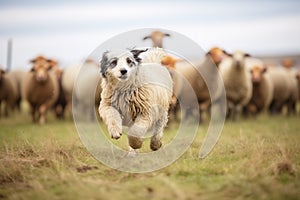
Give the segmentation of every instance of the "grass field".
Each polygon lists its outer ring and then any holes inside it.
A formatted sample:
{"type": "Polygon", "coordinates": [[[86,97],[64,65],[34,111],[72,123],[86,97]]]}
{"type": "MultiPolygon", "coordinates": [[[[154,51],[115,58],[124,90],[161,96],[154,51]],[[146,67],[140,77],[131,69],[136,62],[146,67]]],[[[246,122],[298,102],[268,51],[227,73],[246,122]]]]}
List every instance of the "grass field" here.
{"type": "MultiPolygon", "coordinates": [[[[43,126],[31,124],[28,114],[24,113],[13,118],[0,119],[0,199],[136,199],[250,199],[300,199],[300,120],[299,116],[291,117],[280,116],[271,118],[267,116],[261,116],[256,119],[241,120],[237,123],[226,122],[220,139],[213,151],[205,160],[197,158],[198,153],[207,125],[200,126],[199,133],[188,151],[172,165],[158,171],[142,174],[131,174],[117,171],[101,164],[90,155],[80,141],[73,123],[70,119],[65,121],[57,121],[50,117],[48,123],[43,126]]],[[[176,131],[176,125],[171,124],[165,132],[166,140],[176,131]]],[[[124,144],[126,140],[124,135],[120,143],[124,144]]]]}

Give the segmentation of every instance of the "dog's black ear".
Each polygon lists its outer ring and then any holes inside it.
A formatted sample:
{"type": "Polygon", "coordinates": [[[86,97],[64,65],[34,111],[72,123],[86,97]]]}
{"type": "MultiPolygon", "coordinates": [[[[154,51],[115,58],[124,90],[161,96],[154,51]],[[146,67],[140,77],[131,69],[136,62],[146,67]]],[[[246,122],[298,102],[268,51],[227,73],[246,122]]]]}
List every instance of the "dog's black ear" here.
{"type": "Polygon", "coordinates": [[[135,60],[139,63],[141,62],[141,58],[139,56],[140,54],[147,51],[149,49],[143,49],[141,50],[137,49],[133,49],[129,51],[133,54],[135,60]]]}
{"type": "Polygon", "coordinates": [[[100,72],[103,77],[106,78],[106,72],[108,68],[109,64],[108,66],[108,55],[107,57],[108,51],[107,51],[103,53],[102,58],[100,62],[100,72]]]}

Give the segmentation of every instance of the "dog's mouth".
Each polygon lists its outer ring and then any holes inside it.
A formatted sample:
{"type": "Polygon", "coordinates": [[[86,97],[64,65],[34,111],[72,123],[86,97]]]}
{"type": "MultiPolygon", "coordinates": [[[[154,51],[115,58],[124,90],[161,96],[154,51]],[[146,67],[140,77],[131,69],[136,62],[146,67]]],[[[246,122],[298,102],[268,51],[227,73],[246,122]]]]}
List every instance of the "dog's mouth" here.
{"type": "Polygon", "coordinates": [[[120,80],[125,80],[129,77],[126,75],[122,75],[118,77],[120,80]]]}

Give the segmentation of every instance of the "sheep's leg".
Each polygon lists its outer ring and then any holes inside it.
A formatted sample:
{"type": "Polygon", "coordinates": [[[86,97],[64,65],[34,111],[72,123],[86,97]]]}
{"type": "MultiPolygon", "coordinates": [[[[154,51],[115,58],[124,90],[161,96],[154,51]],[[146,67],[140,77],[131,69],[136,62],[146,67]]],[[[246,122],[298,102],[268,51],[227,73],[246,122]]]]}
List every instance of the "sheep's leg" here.
{"type": "Polygon", "coordinates": [[[110,134],[111,138],[115,139],[119,139],[121,137],[122,133],[122,121],[121,117],[119,113],[116,109],[111,106],[106,106],[100,103],[99,109],[98,109],[100,117],[102,118],[104,122],[107,126],[109,134],[110,134]]]}
{"type": "Polygon", "coordinates": [[[8,102],[5,102],[4,111],[4,116],[7,117],[8,117],[8,102]]]}
{"type": "Polygon", "coordinates": [[[161,140],[163,135],[163,131],[168,121],[168,119],[167,112],[165,112],[163,117],[156,122],[154,129],[154,134],[151,138],[150,145],[151,150],[155,151],[161,148],[162,144],[161,140]]]}
{"type": "Polygon", "coordinates": [[[40,106],[39,109],[39,115],[40,113],[39,120],[40,125],[41,124],[45,124],[46,120],[46,112],[48,107],[47,104],[44,104],[40,106]]]}
{"type": "Polygon", "coordinates": [[[233,109],[233,113],[231,114],[233,114],[232,118],[233,116],[232,120],[235,122],[236,122],[239,114],[241,110],[241,106],[240,105],[236,105],[233,109]]]}
{"type": "Polygon", "coordinates": [[[36,107],[32,105],[31,106],[30,110],[32,121],[34,124],[36,121],[36,107]]]}

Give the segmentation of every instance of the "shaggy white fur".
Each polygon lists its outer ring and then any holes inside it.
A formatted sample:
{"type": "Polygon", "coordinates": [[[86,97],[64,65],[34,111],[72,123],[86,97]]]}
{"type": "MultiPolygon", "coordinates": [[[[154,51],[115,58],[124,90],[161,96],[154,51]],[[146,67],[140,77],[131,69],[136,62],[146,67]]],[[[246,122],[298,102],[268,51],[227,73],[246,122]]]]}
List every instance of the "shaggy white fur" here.
{"type": "Polygon", "coordinates": [[[104,53],[101,63],[101,70],[103,74],[101,100],[99,108],[99,114],[106,124],[109,132],[112,138],[117,139],[121,137],[122,133],[122,125],[129,127],[128,134],[129,146],[134,150],[141,148],[145,134],[149,131],[154,132],[151,138],[150,149],[157,150],[162,146],[161,139],[163,134],[163,130],[167,123],[168,119],[168,110],[172,94],[172,80],[167,70],[159,64],[140,64],[140,58],[137,56],[142,52],[133,51],[117,56],[116,54],[104,53]]]}

